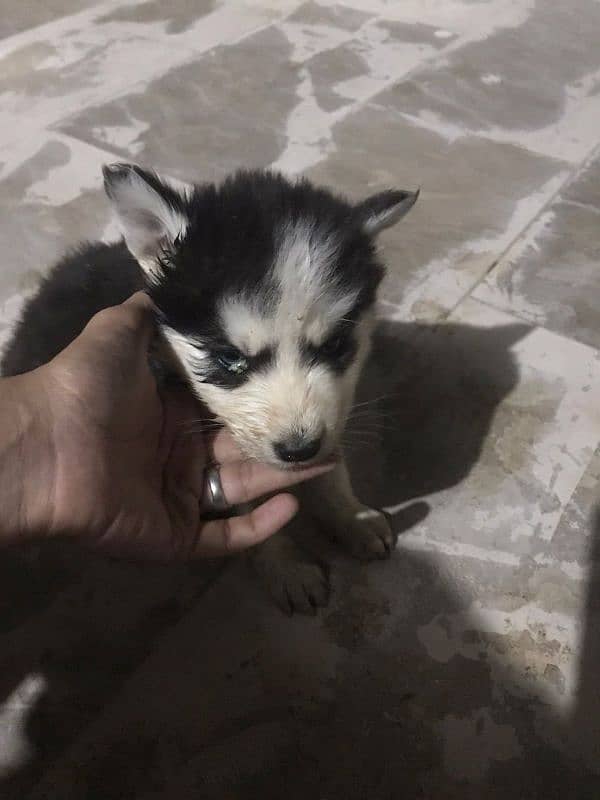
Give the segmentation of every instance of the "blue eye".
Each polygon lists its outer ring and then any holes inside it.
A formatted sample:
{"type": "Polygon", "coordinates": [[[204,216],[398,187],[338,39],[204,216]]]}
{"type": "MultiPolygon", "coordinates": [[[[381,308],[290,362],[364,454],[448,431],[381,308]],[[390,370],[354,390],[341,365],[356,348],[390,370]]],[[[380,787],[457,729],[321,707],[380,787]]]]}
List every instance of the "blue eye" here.
{"type": "Polygon", "coordinates": [[[216,360],[223,368],[232,373],[238,375],[243,374],[248,368],[248,361],[236,348],[227,348],[219,351],[216,355],[216,360]]]}

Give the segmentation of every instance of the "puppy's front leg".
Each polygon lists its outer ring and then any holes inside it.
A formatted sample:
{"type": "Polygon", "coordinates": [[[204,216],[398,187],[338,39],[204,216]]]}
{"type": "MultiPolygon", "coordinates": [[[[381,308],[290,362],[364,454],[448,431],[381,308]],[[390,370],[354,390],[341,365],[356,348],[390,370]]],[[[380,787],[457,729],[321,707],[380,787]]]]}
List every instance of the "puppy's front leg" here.
{"type": "Polygon", "coordinates": [[[388,558],[396,544],[396,539],[386,515],[359,502],[353,492],[346,463],[342,461],[330,472],[311,481],[300,488],[304,510],[314,517],[328,535],[347,549],[353,556],[362,560],[368,560],[388,558]]]}

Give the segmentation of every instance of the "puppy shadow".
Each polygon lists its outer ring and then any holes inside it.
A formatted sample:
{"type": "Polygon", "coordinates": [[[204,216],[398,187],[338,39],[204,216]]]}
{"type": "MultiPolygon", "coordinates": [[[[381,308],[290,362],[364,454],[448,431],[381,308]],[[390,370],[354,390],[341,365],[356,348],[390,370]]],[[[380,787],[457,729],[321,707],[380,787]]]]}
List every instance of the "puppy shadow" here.
{"type": "Polygon", "coordinates": [[[351,413],[346,440],[347,455],[357,493],[365,503],[374,507],[393,509],[394,525],[398,534],[422,520],[427,512],[427,504],[421,498],[455,486],[467,476],[479,458],[497,407],[518,382],[518,369],[510,348],[529,331],[527,326],[519,324],[488,328],[456,324],[431,325],[382,321],[376,331],[371,352],[358,387],[355,405],[351,413]]]}
{"type": "MultiPolygon", "coordinates": [[[[180,567],[116,563],[69,552],[50,557],[41,551],[29,562],[17,553],[11,562],[11,585],[1,589],[12,619],[3,632],[3,698],[12,698],[29,676],[38,676],[40,689],[10,723],[25,745],[0,787],[4,798],[38,797],[101,798],[283,797],[374,798],[444,798],[506,797],[494,784],[512,770],[529,789],[520,796],[552,798],[550,777],[537,787],[515,763],[517,750],[501,745],[508,734],[484,713],[468,737],[459,720],[493,704],[492,666],[486,661],[456,656],[443,664],[428,657],[417,631],[438,615],[451,613],[465,604],[434,559],[406,550],[385,563],[365,566],[340,557],[333,564],[334,599],[317,619],[298,617],[288,620],[270,606],[239,563],[222,573],[219,566],[180,567]],[[484,777],[476,771],[448,778],[448,755],[440,745],[440,708],[447,719],[456,719],[456,739],[464,734],[477,762],[478,750],[493,751],[498,735],[500,759],[484,777]],[[108,733],[94,746],[94,722],[104,712],[108,733]],[[21,587],[33,577],[40,587],[33,604],[21,587]],[[109,715],[122,706],[127,708],[112,730],[109,715]],[[210,696],[202,695],[202,679],[210,686],[210,696]]],[[[530,330],[524,325],[487,328],[455,324],[433,325],[384,322],[379,326],[357,396],[346,443],[357,495],[367,504],[389,510],[400,535],[426,517],[428,496],[460,484],[478,461],[498,405],[516,385],[520,374],[510,349],[530,330]]],[[[510,702],[522,753],[543,763],[546,777],[562,771],[556,786],[565,786],[575,773],[563,769],[535,736],[536,710],[526,698],[510,702]],[[524,736],[536,743],[528,749],[524,736]]],[[[590,697],[597,687],[593,666],[588,662],[590,697]]]]}

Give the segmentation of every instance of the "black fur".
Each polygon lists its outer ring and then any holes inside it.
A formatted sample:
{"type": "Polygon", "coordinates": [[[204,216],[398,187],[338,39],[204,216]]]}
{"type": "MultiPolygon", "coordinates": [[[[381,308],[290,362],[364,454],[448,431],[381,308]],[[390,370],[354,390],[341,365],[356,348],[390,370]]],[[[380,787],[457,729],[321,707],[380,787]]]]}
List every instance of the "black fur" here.
{"type": "Polygon", "coordinates": [[[193,333],[205,339],[219,338],[221,331],[214,327],[216,303],[225,293],[241,291],[259,299],[266,308],[276,296],[277,289],[270,280],[269,270],[278,244],[277,238],[285,224],[318,220],[319,230],[338,234],[342,244],[334,272],[336,281],[344,288],[361,290],[373,298],[383,270],[375,259],[373,244],[356,223],[353,207],[325,190],[315,188],[305,180],[293,185],[280,175],[267,172],[240,172],[226,180],[221,187],[205,186],[196,188],[188,203],[187,212],[191,223],[187,233],[172,255],[168,255],[164,279],[149,292],[171,326],[183,333],[193,333]]]}
{"type": "Polygon", "coordinates": [[[305,341],[302,346],[303,357],[309,364],[325,364],[334,372],[340,374],[347,369],[356,353],[358,347],[351,324],[342,321],[336,328],[330,336],[323,344],[316,346],[309,342],[305,341]]]}
{"type": "MultiPolygon", "coordinates": [[[[226,345],[214,311],[223,294],[238,290],[246,291],[267,307],[278,295],[269,273],[282,228],[299,221],[316,222],[320,232],[335,235],[341,244],[333,272],[333,280],[343,290],[359,290],[359,310],[372,303],[384,270],[376,259],[373,242],[361,229],[364,204],[357,208],[326,190],[313,187],[307,180],[292,183],[279,174],[264,171],[240,172],[227,179],[221,186],[199,185],[185,199],[150,172],[136,168],[137,173],[174,208],[190,219],[185,235],[162,254],[163,274],[148,290],[168,325],[181,333],[200,337],[214,353],[226,345]]],[[[110,245],[96,244],[83,245],[56,265],[27,305],[1,361],[2,375],[13,375],[27,371],[47,362],[74,339],[94,314],[105,307],[119,303],[146,285],[142,271],[123,243],[110,245]]],[[[111,196],[111,181],[120,179],[121,164],[104,170],[107,193],[111,196]]],[[[230,380],[221,373],[214,372],[213,380],[230,380]]]]}
{"type": "Polygon", "coordinates": [[[48,362],[78,336],[92,316],[102,309],[121,302],[146,285],[142,271],[123,243],[108,245],[98,243],[83,245],[62,259],[42,282],[35,296],[27,303],[0,363],[1,374],[6,376],[24,373],[48,362]]]}

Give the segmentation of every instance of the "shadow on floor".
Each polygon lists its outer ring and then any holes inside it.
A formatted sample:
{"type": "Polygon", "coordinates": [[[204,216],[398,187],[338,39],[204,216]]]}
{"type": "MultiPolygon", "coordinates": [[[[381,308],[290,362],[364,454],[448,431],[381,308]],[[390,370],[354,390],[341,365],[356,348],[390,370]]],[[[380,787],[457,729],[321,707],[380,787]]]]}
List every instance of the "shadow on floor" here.
{"type": "MultiPolygon", "coordinates": [[[[324,545],[323,552],[334,559],[335,600],[317,619],[286,619],[271,607],[239,563],[214,582],[220,567],[152,567],[111,562],[66,550],[7,554],[2,566],[2,698],[8,698],[29,674],[44,676],[22,732],[32,752],[21,768],[3,781],[2,798],[91,799],[271,798],[341,800],[415,798],[507,798],[583,798],[600,796],[600,780],[589,771],[590,764],[600,763],[597,665],[600,660],[600,555],[597,551],[590,585],[579,699],[576,711],[566,726],[532,696],[516,694],[502,684],[491,660],[454,656],[445,663],[430,659],[416,632],[433,618],[469,606],[447,579],[441,559],[402,551],[387,563],[365,567],[335,555],[324,545]],[[454,772],[447,742],[454,739],[463,772],[454,772]]],[[[401,506],[395,521],[400,533],[428,512],[422,497],[459,484],[477,462],[497,406],[518,382],[518,371],[509,348],[529,330],[520,324],[492,330],[461,325],[434,326],[385,323],[379,330],[358,399],[370,413],[357,416],[348,439],[356,480],[364,500],[375,506],[401,506]]],[[[473,620],[465,635],[477,636],[477,620],[473,620]]]]}

